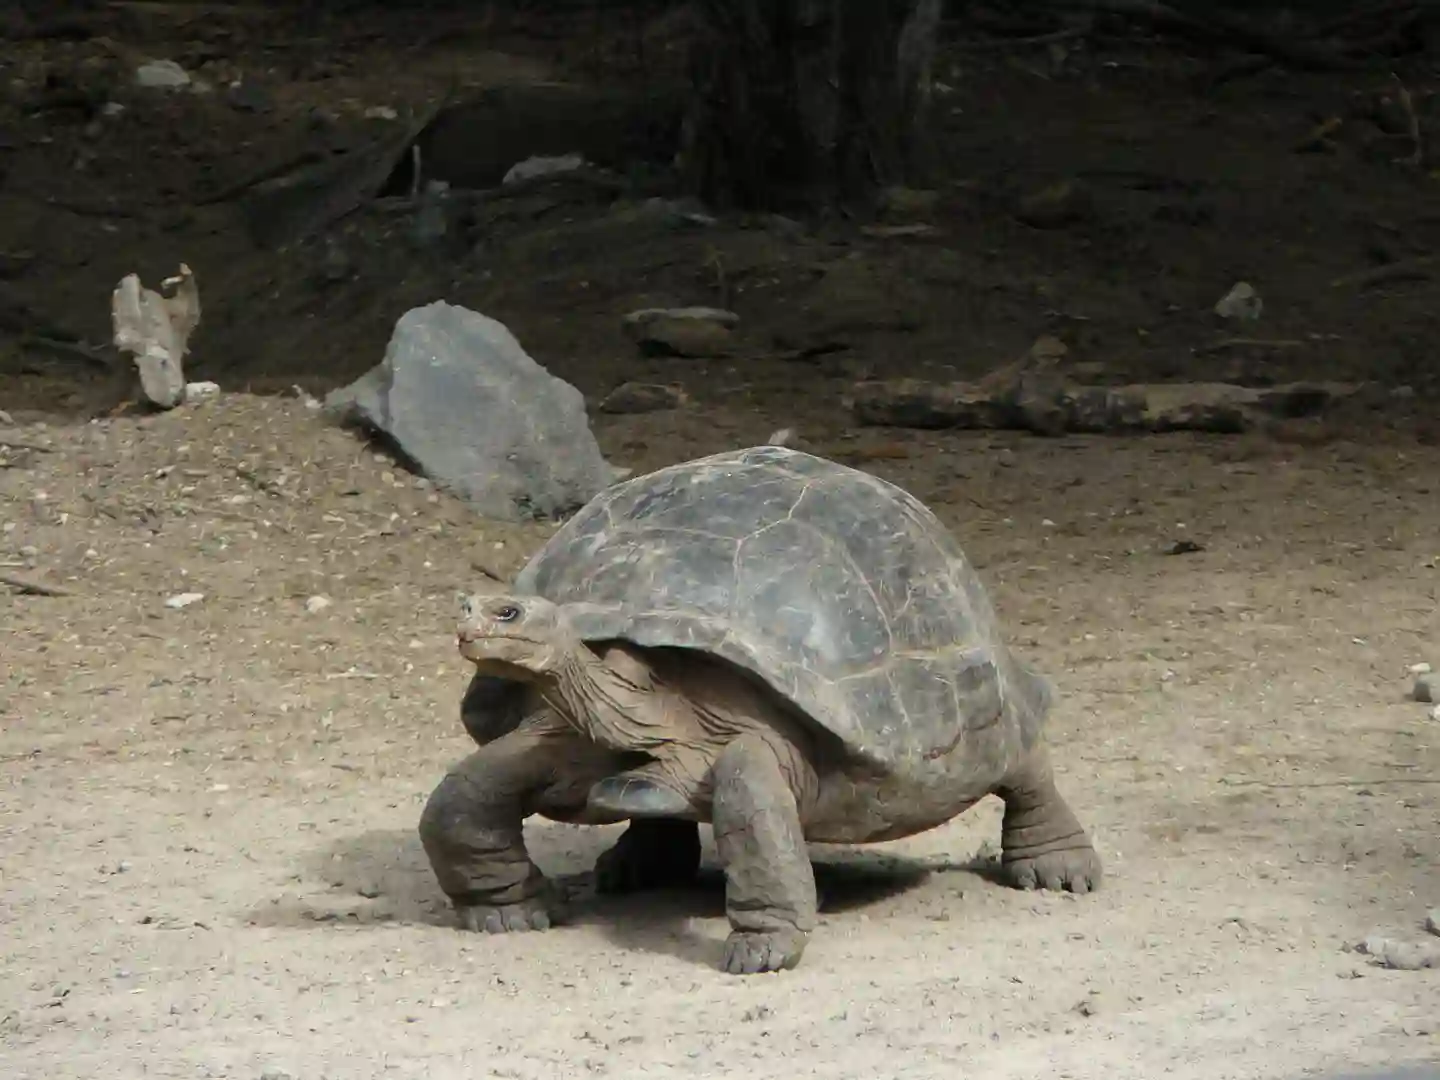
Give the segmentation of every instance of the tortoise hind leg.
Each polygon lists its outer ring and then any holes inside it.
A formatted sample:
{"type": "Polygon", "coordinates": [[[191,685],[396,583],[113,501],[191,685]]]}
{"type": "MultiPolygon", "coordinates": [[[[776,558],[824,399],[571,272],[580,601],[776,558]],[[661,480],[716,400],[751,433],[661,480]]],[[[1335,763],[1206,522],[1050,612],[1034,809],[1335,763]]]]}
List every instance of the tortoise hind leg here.
{"type": "Polygon", "coordinates": [[[1046,745],[1039,742],[1017,768],[1002,782],[996,792],[1005,804],[1002,826],[1002,863],[1016,885],[1024,889],[1040,888],[1085,893],[1099,888],[1102,876],[1102,864],[1084,829],[1056,787],[1046,745]]]}
{"type": "Polygon", "coordinates": [[[696,878],[701,860],[701,844],[698,824],[691,821],[662,818],[634,819],[616,843],[598,858],[595,869],[597,890],[603,893],[619,894],[687,885],[696,878]]]}

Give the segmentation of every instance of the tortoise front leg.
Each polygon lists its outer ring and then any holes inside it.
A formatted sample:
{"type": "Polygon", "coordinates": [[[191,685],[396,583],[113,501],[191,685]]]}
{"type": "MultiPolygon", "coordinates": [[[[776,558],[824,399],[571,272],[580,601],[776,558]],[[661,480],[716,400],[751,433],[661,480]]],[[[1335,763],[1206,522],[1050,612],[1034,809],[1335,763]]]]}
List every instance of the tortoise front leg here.
{"type": "MultiPolygon", "coordinates": [[[[722,969],[731,974],[750,974],[792,968],[798,964],[817,919],[816,885],[803,833],[796,792],[775,747],[756,735],[743,735],[727,745],[712,767],[713,789],[712,817],[716,846],[727,877],[726,906],[732,929],[726,944],[722,969]]],[[[794,755],[785,755],[791,772],[809,768],[794,755]]]]}
{"type": "Polygon", "coordinates": [[[558,894],[529,856],[523,838],[523,820],[537,809],[572,755],[566,752],[574,734],[553,725],[530,723],[490,741],[454,766],[432,792],[418,824],[422,843],[440,885],[452,902],[463,928],[475,931],[500,932],[548,929],[561,916],[558,894]]]}
{"type": "Polygon", "coordinates": [[[690,821],[662,818],[634,820],[613,847],[602,853],[596,864],[596,885],[599,892],[617,894],[672,887],[689,884],[697,875],[701,859],[701,846],[698,824],[690,821]]]}

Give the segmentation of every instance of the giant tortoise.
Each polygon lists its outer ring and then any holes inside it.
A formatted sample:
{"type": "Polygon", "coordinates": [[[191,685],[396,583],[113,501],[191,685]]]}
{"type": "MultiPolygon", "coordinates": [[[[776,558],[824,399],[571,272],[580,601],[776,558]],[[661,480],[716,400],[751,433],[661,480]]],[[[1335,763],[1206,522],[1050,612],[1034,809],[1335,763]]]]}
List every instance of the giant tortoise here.
{"type": "Polygon", "coordinates": [[[692,460],[630,479],[601,493],[562,526],[508,587],[497,583],[462,599],[458,650],[477,668],[461,712],[479,748],[450,771],[432,793],[419,829],[432,868],[467,929],[495,932],[545,929],[557,918],[557,895],[526,853],[521,822],[532,813],[578,823],[633,822],[598,867],[602,886],[619,889],[665,884],[695,873],[699,858],[698,822],[710,823],[725,876],[729,938],[721,967],[738,975],[797,965],[816,920],[816,889],[805,841],[852,844],[902,838],[945,823],[991,793],[1003,799],[1002,862],[1016,885],[1087,892],[1100,884],[1101,864],[1079,821],[1057,791],[1041,730],[1051,700],[1048,682],[1022,665],[1002,642],[991,602],[958,543],[930,510],[907,492],[868,473],[792,449],[766,445],[692,460]]]}

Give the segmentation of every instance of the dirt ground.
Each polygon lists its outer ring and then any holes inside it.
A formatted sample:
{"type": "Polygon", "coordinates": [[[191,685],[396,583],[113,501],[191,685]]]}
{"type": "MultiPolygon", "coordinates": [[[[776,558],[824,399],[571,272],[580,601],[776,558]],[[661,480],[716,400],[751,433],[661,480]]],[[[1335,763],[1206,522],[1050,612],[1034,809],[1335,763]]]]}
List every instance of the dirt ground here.
{"type": "MultiPolygon", "coordinates": [[[[956,29],[944,49],[943,181],[918,213],[931,233],[878,239],[847,225],[750,218],[683,228],[635,198],[534,195],[482,208],[477,243],[445,254],[414,244],[406,215],[372,207],[281,251],[257,246],[232,202],[205,199],[317,139],[332,150],[395,124],[365,110],[416,106],[468,86],[634,75],[633,41],[594,22],[385,12],[282,18],[260,6],[126,3],[11,23],[0,100],[0,405],[15,422],[0,441],[0,571],[60,586],[61,596],[14,592],[0,609],[0,1070],[8,1077],[460,1078],[556,1075],[1267,1080],[1385,1064],[1440,1063],[1440,969],[1392,971],[1352,948],[1374,932],[1420,941],[1440,890],[1440,722],[1408,697],[1411,664],[1440,664],[1440,371],[1434,359],[1440,292],[1424,268],[1365,287],[1336,280],[1440,245],[1434,174],[1396,162],[1410,151],[1386,119],[1390,77],[1260,72],[1202,92],[1192,79],[1218,62],[1132,35],[1018,47],[956,29]],[[457,712],[466,677],[452,644],[453,597],[478,571],[513,571],[553,528],[489,523],[323,419],[288,387],[328,390],[378,362],[396,315],[439,297],[503,318],[537,359],[596,400],[625,379],[680,383],[689,401],[674,411],[592,417],[612,462],[641,471],[795,428],[803,448],[861,465],[912,490],[953,526],[985,579],[1017,650],[1057,683],[1051,732],[1061,784],[1107,862],[1106,888],[1082,898],[1013,892],[977,873],[998,848],[998,801],[924,836],[864,849],[815,848],[824,919],[798,971],[740,980],[714,971],[726,926],[712,848],[699,888],[646,898],[596,899],[586,874],[618,831],[530,822],[532,851],[580,900],[575,924],[540,935],[487,938],[457,932],[414,835],[421,804],[445,768],[469,749],[457,712]],[[1063,437],[857,428],[843,400],[858,376],[974,376],[1016,356],[1040,333],[1060,334],[1094,380],[1371,380],[1384,391],[1333,417],[1239,436],[1063,437]],[[205,310],[190,374],[222,383],[224,394],[165,415],[103,415],[133,388],[103,363],[110,288],[132,269],[152,285],[183,261],[195,269],[205,310]],[[720,302],[741,314],[741,347],[726,360],[640,358],[618,318],[642,304],[720,302]],[[1089,212],[1053,229],[1016,221],[1014,199],[1066,178],[1090,193],[1089,212]],[[166,94],[127,85],[135,56],[173,58],[215,89],[166,94]],[[1209,309],[1239,279],[1265,298],[1262,322],[1237,333],[1209,309]],[[1345,116],[1328,150],[1293,150],[1329,114],[1345,116]],[[242,108],[225,88],[242,74],[265,90],[242,108]]],[[[1440,123],[1432,68],[1413,58],[1397,68],[1431,131],[1440,123]]],[[[672,63],[664,20],[643,27],[649,64],[672,63]]]]}

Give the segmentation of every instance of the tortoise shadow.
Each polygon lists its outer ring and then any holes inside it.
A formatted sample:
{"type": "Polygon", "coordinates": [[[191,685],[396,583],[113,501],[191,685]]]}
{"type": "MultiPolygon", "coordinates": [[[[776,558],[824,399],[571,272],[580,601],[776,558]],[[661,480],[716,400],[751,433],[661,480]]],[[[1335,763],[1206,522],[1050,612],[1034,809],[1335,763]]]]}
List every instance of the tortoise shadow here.
{"type": "MultiPolygon", "coordinates": [[[[629,895],[603,895],[595,890],[593,863],[619,836],[624,827],[558,827],[549,824],[525,830],[532,857],[559,885],[568,901],[570,926],[592,927],[621,948],[668,955],[710,969],[717,963],[726,927],[705,933],[704,920],[724,920],[724,875],[717,864],[709,829],[702,828],[703,864],[694,882],[684,886],[629,895]]],[[[301,927],[339,923],[353,925],[389,923],[452,929],[456,924],[449,902],[439,888],[415,830],[373,830],[352,835],[318,849],[303,860],[289,889],[245,913],[251,925],[301,927]]],[[[990,878],[989,861],[983,855],[964,861],[921,860],[874,849],[848,849],[817,845],[810,849],[822,914],[842,914],[874,906],[923,887],[936,872],[969,871],[990,878]]]]}

